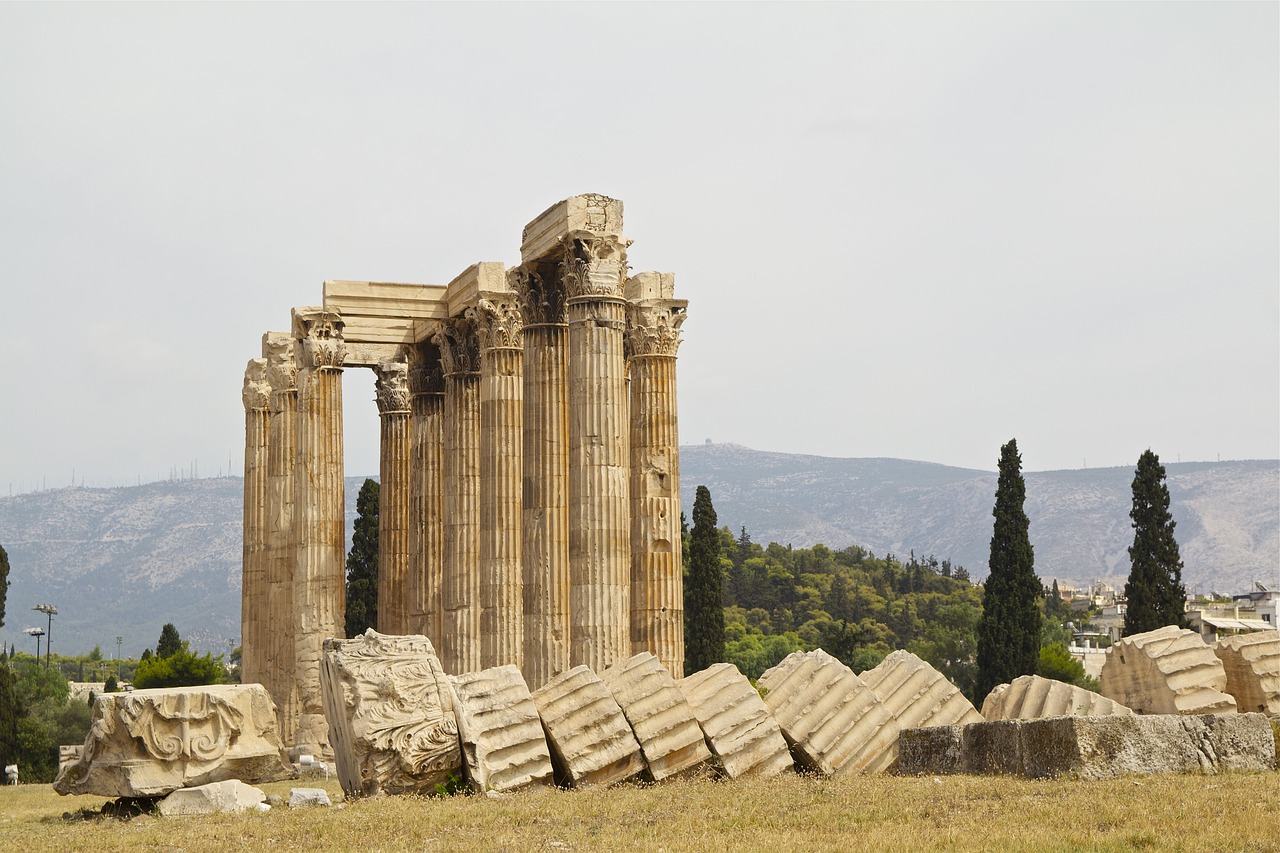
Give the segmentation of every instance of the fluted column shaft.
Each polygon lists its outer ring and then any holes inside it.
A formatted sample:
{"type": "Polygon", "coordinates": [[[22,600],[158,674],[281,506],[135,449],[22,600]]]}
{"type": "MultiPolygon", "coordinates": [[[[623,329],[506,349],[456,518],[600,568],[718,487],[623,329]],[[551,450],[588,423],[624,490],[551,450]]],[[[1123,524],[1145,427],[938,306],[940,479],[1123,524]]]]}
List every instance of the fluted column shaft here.
{"type": "Polygon", "coordinates": [[[578,240],[578,253],[566,270],[569,355],[569,452],[571,663],[603,669],[630,656],[630,549],[627,399],[623,345],[626,304],[620,294],[626,254],[615,240],[578,240]]]}
{"type": "Polygon", "coordinates": [[[293,601],[297,622],[295,645],[295,675],[299,705],[297,745],[325,753],[329,751],[319,680],[321,645],[325,638],[345,635],[345,547],[342,409],[342,321],[335,312],[312,309],[294,309],[294,334],[302,349],[298,379],[298,448],[295,481],[295,503],[299,527],[299,543],[293,601]]]}
{"type": "Polygon", "coordinates": [[[410,527],[409,531],[410,555],[407,585],[409,632],[426,635],[437,650],[442,648],[440,595],[444,536],[443,462],[444,456],[444,393],[438,351],[429,345],[421,345],[410,368],[411,408],[410,527]]]}
{"type": "Polygon", "coordinates": [[[523,658],[523,580],[521,571],[523,416],[523,354],[521,336],[522,319],[513,294],[511,299],[482,299],[472,312],[479,337],[481,357],[480,388],[481,491],[480,496],[480,625],[482,669],[509,664],[521,666],[523,658]]]}
{"type": "Polygon", "coordinates": [[[409,566],[410,486],[410,413],[407,363],[387,361],[377,367],[376,396],[380,417],[380,466],[378,558],[377,620],[379,633],[398,635],[410,633],[408,575],[409,566]]]}
{"type": "Polygon", "coordinates": [[[296,456],[297,405],[296,366],[292,336],[287,333],[268,333],[263,340],[263,352],[267,359],[267,376],[270,387],[267,461],[268,517],[267,574],[267,631],[265,647],[266,658],[263,683],[275,703],[279,732],[283,745],[294,745],[297,719],[297,687],[294,679],[295,633],[293,586],[297,554],[297,527],[295,522],[294,483],[296,456]]]}
{"type": "Polygon", "coordinates": [[[531,689],[536,689],[570,667],[568,461],[567,324],[549,323],[524,327],[524,373],[525,407],[523,472],[523,556],[524,676],[531,689]]]}
{"type": "Polygon", "coordinates": [[[266,381],[266,359],[249,360],[244,379],[245,431],[242,578],[241,672],[243,683],[263,683],[266,661],[266,635],[268,623],[267,549],[268,541],[267,490],[270,385],[266,381]]]}
{"type": "Polygon", "coordinates": [[[480,479],[480,394],[478,345],[470,322],[455,319],[436,339],[441,350],[445,377],[444,413],[445,427],[444,454],[444,562],[441,583],[441,661],[446,673],[459,674],[481,670],[479,621],[480,479]]]}

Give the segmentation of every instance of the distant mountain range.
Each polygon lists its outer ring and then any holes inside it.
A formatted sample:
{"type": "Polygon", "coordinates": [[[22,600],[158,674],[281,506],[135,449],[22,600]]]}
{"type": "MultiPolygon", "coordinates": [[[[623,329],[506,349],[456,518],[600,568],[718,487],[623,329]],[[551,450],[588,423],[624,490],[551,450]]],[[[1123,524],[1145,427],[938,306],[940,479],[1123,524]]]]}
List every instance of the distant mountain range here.
{"type": "MultiPolygon", "coordinates": [[[[115,654],[117,635],[127,657],[154,646],[164,622],[172,622],[200,651],[224,652],[239,641],[242,482],[239,477],[161,482],[114,489],[67,488],[0,498],[0,541],[10,556],[11,582],[1,639],[34,653],[36,643],[21,632],[23,627],[48,624],[31,606],[48,602],[60,608],[52,629],[55,652],[82,653],[98,644],[108,659],[115,654]]],[[[755,542],[840,548],[857,543],[880,555],[950,558],[977,579],[985,577],[996,473],[905,460],[832,458],[756,451],[726,443],[681,448],[682,501],[689,514],[697,484],[709,487],[720,523],[737,533],[744,526],[755,542]]],[[[1256,581],[1280,588],[1280,460],[1166,464],[1188,592],[1244,592],[1256,581]]],[[[1131,467],[1026,473],[1027,509],[1038,574],[1081,586],[1097,578],[1119,586],[1127,574],[1131,467]]],[[[357,491],[364,477],[350,477],[346,489],[348,544],[357,491]]]]}

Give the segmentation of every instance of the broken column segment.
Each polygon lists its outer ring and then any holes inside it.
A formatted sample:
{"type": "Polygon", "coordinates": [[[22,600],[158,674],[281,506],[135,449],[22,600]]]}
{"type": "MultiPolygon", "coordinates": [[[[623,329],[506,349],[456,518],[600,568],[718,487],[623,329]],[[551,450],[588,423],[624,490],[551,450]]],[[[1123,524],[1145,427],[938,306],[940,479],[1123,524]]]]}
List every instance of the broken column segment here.
{"type": "Polygon", "coordinates": [[[1213,651],[1223,664],[1227,681],[1225,691],[1234,697],[1240,712],[1261,712],[1280,716],[1280,631],[1270,630],[1222,638],[1214,644],[1213,651]]]}
{"type": "Polygon", "coordinates": [[[751,776],[771,777],[795,767],[789,748],[776,721],[770,713],[758,691],[733,664],[719,663],[676,682],[692,709],[720,771],[728,778],[751,776]]]}
{"type": "Polygon", "coordinates": [[[989,721],[1005,719],[1034,719],[1058,716],[1118,716],[1133,715],[1133,711],[1125,706],[1091,691],[1059,681],[1034,675],[1023,675],[1009,683],[996,686],[983,702],[982,717],[989,721]]]}
{"type": "Polygon", "coordinates": [[[654,654],[644,652],[601,672],[600,676],[613,694],[639,742],[651,777],[657,781],[694,771],[711,758],[700,727],[691,707],[667,670],[654,654]]]}
{"type": "Polygon", "coordinates": [[[1126,637],[1110,647],[1100,677],[1102,695],[1130,708],[1139,714],[1198,714],[1235,711],[1236,700],[1225,692],[1226,676],[1223,664],[1197,633],[1174,626],[1165,626],[1156,630],[1126,637]]]}
{"type": "Polygon", "coordinates": [[[636,776],[645,767],[639,744],[619,705],[604,682],[585,665],[579,665],[561,674],[533,692],[532,696],[545,730],[558,783],[569,786],[608,785],[636,776]]]}
{"type": "Polygon", "coordinates": [[[550,754],[536,705],[517,666],[510,664],[452,678],[456,701],[455,710],[467,774],[475,787],[482,791],[509,791],[535,784],[550,783],[553,777],[550,754]]]}

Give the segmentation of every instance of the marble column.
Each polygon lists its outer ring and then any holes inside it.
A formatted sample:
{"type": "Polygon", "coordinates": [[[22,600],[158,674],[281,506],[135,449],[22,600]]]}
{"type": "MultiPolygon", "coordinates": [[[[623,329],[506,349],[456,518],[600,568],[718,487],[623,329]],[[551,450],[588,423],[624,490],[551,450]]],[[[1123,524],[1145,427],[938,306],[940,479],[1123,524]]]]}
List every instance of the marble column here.
{"type": "Polygon", "coordinates": [[[411,410],[411,432],[409,562],[407,584],[409,632],[427,636],[437,650],[442,648],[440,597],[444,533],[443,478],[444,436],[444,384],[438,349],[430,343],[416,345],[410,352],[409,375],[411,410]]]}
{"type": "Polygon", "coordinates": [[[330,752],[319,681],[321,646],[324,638],[345,636],[345,547],[342,406],[343,323],[338,313],[318,308],[296,308],[293,313],[293,331],[299,356],[297,451],[295,475],[295,508],[299,537],[293,601],[296,625],[294,670],[299,702],[296,746],[324,755],[330,752]]]}
{"type": "Polygon", "coordinates": [[[588,236],[571,239],[562,270],[567,294],[569,418],[569,522],[571,663],[602,669],[630,657],[630,549],[627,397],[623,348],[626,304],[621,292],[626,269],[625,242],[609,237],[588,236]]]}
{"type": "Polygon", "coordinates": [[[270,387],[266,378],[266,359],[258,358],[249,361],[245,372],[242,395],[245,411],[245,434],[242,571],[241,658],[242,682],[247,683],[262,683],[264,677],[268,598],[267,577],[267,554],[268,534],[267,495],[269,412],[270,387]]]}
{"type": "Polygon", "coordinates": [[[410,502],[410,411],[407,362],[401,361],[383,361],[376,368],[376,399],[380,416],[380,477],[378,547],[377,630],[382,634],[401,635],[409,633],[409,608],[408,585],[410,502]]]}
{"type": "Polygon", "coordinates": [[[631,500],[631,653],[652,652],[676,679],[684,676],[683,575],[681,543],[676,372],[676,355],[687,302],[671,299],[673,284],[670,274],[642,273],[628,280],[625,291],[628,301],[628,355],[630,406],[631,500]]]}
{"type": "Polygon", "coordinates": [[[472,320],[479,340],[481,362],[479,383],[481,484],[480,495],[480,555],[479,568],[481,668],[523,664],[523,580],[521,571],[523,416],[523,377],[522,318],[514,292],[510,298],[481,299],[467,314],[472,320]]]}
{"type": "Polygon", "coordinates": [[[544,277],[524,267],[512,270],[512,284],[520,298],[523,318],[524,382],[523,479],[522,493],[523,675],[531,689],[536,689],[570,667],[568,457],[567,329],[563,283],[553,266],[544,277]]]}
{"type": "Polygon", "coordinates": [[[444,670],[453,675],[481,670],[479,622],[480,480],[480,454],[479,357],[478,342],[471,322],[459,317],[446,323],[433,340],[440,349],[445,383],[444,406],[444,558],[441,581],[441,605],[442,609],[440,657],[444,670]]]}
{"type": "Polygon", "coordinates": [[[266,657],[263,683],[275,703],[281,740],[286,746],[294,743],[297,719],[297,689],[294,679],[295,633],[293,586],[297,552],[297,528],[295,523],[294,482],[296,455],[297,401],[295,345],[290,333],[270,332],[263,336],[263,354],[267,361],[266,376],[270,389],[268,409],[269,432],[267,457],[268,511],[266,657]]]}

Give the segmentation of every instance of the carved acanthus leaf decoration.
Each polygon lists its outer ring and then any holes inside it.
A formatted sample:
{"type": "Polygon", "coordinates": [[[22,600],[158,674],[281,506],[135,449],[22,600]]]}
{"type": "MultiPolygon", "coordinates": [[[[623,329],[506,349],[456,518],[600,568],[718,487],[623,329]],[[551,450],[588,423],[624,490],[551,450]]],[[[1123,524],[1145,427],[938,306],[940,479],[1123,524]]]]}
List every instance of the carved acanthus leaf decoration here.
{"type": "Polygon", "coordinates": [[[626,250],[630,243],[611,236],[577,236],[568,240],[564,260],[561,265],[561,273],[568,298],[597,297],[616,297],[621,296],[628,269],[626,250]]]}
{"type": "Polygon", "coordinates": [[[412,347],[409,354],[408,377],[409,390],[412,396],[443,393],[443,372],[439,350],[429,342],[412,347]]]}
{"type": "Polygon", "coordinates": [[[631,305],[628,310],[627,351],[628,357],[656,355],[675,356],[682,339],[680,328],[686,317],[684,308],[664,305],[631,305]]]}
{"type": "Polygon", "coordinates": [[[164,761],[188,760],[213,761],[221,757],[240,734],[243,721],[240,709],[216,695],[198,692],[175,692],[166,696],[132,697],[121,706],[120,715],[131,737],[142,741],[150,755],[164,761]]]}
{"type": "Polygon", "coordinates": [[[242,394],[242,398],[246,411],[267,409],[271,390],[266,378],[267,368],[267,360],[263,358],[249,360],[245,373],[242,394]]]}
{"type": "Polygon", "coordinates": [[[502,299],[495,301],[480,299],[474,308],[468,309],[466,313],[467,317],[472,320],[478,336],[481,350],[500,348],[520,348],[522,344],[523,317],[515,300],[502,299]]]}
{"type": "Polygon", "coordinates": [[[552,276],[546,279],[524,266],[512,268],[508,273],[508,281],[520,299],[521,310],[525,325],[561,324],[565,322],[565,292],[563,282],[559,276],[552,276]]]}
{"type": "Polygon", "coordinates": [[[379,364],[376,370],[375,388],[377,405],[381,414],[388,414],[409,411],[408,363],[399,361],[384,361],[379,364]]]}
{"type": "Polygon", "coordinates": [[[266,379],[273,392],[296,391],[296,382],[297,368],[294,342],[291,337],[283,333],[269,333],[265,340],[264,347],[267,364],[266,369],[266,379]]]}
{"type": "Polygon", "coordinates": [[[345,343],[343,337],[344,323],[338,313],[333,311],[319,310],[295,313],[295,336],[301,340],[303,351],[303,365],[312,368],[332,367],[341,369],[345,356],[345,343]]]}
{"type": "Polygon", "coordinates": [[[471,321],[465,318],[456,318],[443,324],[441,329],[432,339],[440,351],[443,371],[444,375],[472,373],[479,373],[480,367],[479,342],[471,321]]]}

